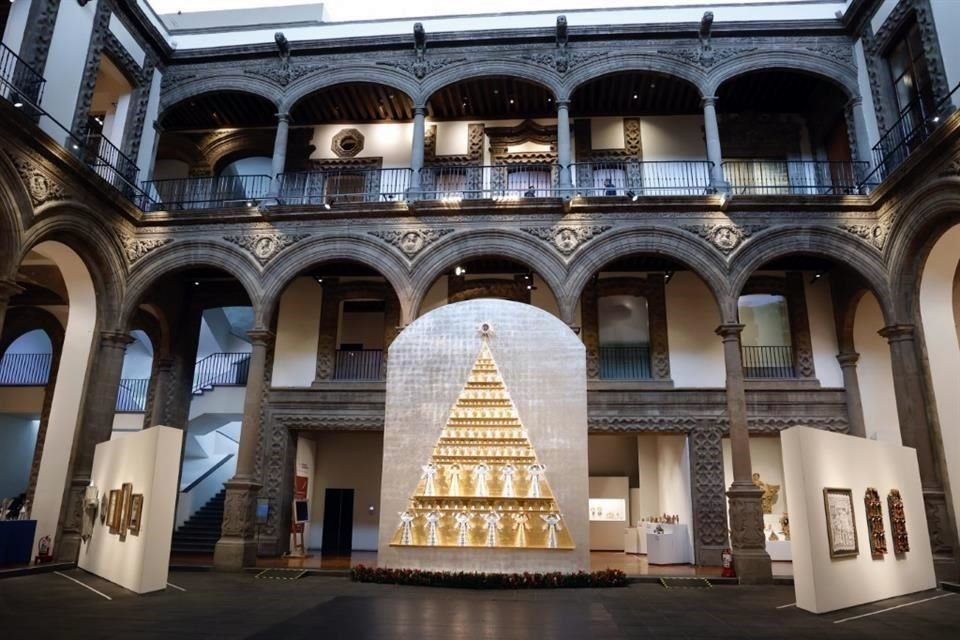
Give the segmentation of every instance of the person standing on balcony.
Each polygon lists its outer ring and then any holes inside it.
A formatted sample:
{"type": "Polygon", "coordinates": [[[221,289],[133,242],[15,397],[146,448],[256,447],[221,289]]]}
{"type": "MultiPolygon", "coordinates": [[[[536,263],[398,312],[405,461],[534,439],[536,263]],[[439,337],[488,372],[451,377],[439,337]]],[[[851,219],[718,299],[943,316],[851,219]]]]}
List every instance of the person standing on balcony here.
{"type": "Polygon", "coordinates": [[[524,197],[531,198],[536,197],[536,192],[535,188],[533,184],[529,184],[528,188],[524,193],[524,197]]]}
{"type": "Polygon", "coordinates": [[[611,178],[607,178],[604,183],[604,195],[609,197],[617,195],[617,189],[614,183],[611,178]]]}

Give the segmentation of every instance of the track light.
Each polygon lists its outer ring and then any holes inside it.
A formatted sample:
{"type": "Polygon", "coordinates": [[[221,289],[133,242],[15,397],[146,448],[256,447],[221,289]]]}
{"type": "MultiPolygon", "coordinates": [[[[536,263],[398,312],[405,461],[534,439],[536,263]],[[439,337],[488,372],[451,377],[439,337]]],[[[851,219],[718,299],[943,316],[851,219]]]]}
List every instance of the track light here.
{"type": "Polygon", "coordinates": [[[462,276],[466,274],[466,269],[460,266],[456,266],[454,270],[454,274],[459,277],[460,276],[462,276]]]}
{"type": "Polygon", "coordinates": [[[323,206],[326,210],[330,210],[332,206],[332,199],[330,198],[325,198],[323,204],[323,206]]]}
{"type": "Polygon", "coordinates": [[[322,284],[323,282],[323,278],[318,276],[314,278],[318,284],[322,284]]]}
{"type": "Polygon", "coordinates": [[[823,275],[822,272],[815,272],[810,282],[810,284],[815,284],[818,280],[822,279],[823,275]]]}
{"type": "Polygon", "coordinates": [[[672,279],[674,275],[674,271],[669,271],[664,274],[664,285],[669,284],[669,283],[672,279]]]}
{"type": "Polygon", "coordinates": [[[193,284],[193,286],[198,287],[200,284],[200,282],[198,281],[194,281],[193,284]]]}
{"type": "Polygon", "coordinates": [[[625,193],[626,197],[630,198],[631,202],[635,202],[639,199],[639,195],[635,192],[631,190],[627,190],[625,193]]]}
{"type": "Polygon", "coordinates": [[[23,106],[23,102],[19,100],[16,100],[13,104],[14,107],[18,109],[22,108],[23,106]]]}

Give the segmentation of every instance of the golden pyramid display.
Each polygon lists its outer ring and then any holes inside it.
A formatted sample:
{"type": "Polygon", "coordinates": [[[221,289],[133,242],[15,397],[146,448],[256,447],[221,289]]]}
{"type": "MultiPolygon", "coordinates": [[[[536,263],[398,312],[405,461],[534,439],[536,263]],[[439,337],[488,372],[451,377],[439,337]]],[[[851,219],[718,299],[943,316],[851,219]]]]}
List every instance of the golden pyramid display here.
{"type": "Polygon", "coordinates": [[[546,468],[537,458],[484,337],[481,350],[427,464],[422,467],[422,475],[407,509],[399,514],[400,523],[390,546],[468,547],[544,549],[573,549],[574,545],[545,476],[546,468]]]}

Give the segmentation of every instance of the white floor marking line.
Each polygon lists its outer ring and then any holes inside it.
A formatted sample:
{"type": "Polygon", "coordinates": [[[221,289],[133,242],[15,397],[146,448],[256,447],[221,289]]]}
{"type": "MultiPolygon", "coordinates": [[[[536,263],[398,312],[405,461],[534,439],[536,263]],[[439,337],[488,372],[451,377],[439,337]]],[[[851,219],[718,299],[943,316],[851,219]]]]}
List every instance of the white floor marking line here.
{"type": "Polygon", "coordinates": [[[943,598],[958,594],[954,593],[947,593],[911,602],[902,604],[876,611],[833,621],[835,624],[842,623],[894,610],[943,598]]]}
{"type": "Polygon", "coordinates": [[[71,581],[87,589],[108,600],[112,601],[111,597],[84,583],[72,577],[62,573],[58,571],[52,572],[71,581]]]}
{"type": "Polygon", "coordinates": [[[188,591],[184,588],[169,582],[168,581],[167,586],[168,586],[178,590],[182,592],[188,591]]]}
{"type": "Polygon", "coordinates": [[[791,603],[783,605],[777,606],[776,609],[782,609],[796,606],[796,602],[792,603],[791,603]]]}

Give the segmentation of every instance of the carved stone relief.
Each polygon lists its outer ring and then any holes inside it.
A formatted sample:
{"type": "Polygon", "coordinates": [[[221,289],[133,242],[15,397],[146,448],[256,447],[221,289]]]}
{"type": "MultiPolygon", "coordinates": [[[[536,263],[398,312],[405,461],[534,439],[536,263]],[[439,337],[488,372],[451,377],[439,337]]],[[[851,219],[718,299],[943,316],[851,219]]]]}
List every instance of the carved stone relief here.
{"type": "Polygon", "coordinates": [[[17,169],[30,195],[31,200],[34,206],[38,206],[52,200],[63,200],[67,197],[63,188],[56,180],[31,161],[20,157],[11,157],[13,162],[17,169]]]}
{"type": "Polygon", "coordinates": [[[767,228],[766,225],[749,225],[739,226],[732,223],[720,223],[716,224],[688,225],[681,225],[681,228],[696,234],[703,238],[725,255],[728,255],[740,246],[748,238],[755,233],[767,228]]]}
{"type": "Polygon", "coordinates": [[[522,230],[548,243],[558,252],[564,256],[570,256],[580,247],[596,236],[611,228],[611,225],[563,226],[547,227],[523,228],[522,230]]]}
{"type": "Polygon", "coordinates": [[[719,562],[719,551],[726,546],[728,537],[726,501],[724,493],[725,485],[722,449],[723,432],[715,427],[699,426],[690,432],[691,465],[693,492],[693,514],[698,560],[701,564],[719,562]]]}
{"type": "Polygon", "coordinates": [[[877,224],[844,224],[838,225],[840,229],[848,232],[862,239],[874,247],[879,250],[883,250],[889,231],[890,223],[885,221],[877,224]]]}
{"type": "Polygon", "coordinates": [[[331,144],[331,151],[338,157],[353,157],[359,154],[363,150],[365,142],[365,137],[360,131],[354,128],[346,128],[339,131],[332,137],[331,144]]]}
{"type": "Polygon", "coordinates": [[[122,233],[121,240],[124,249],[124,253],[128,263],[132,264],[138,261],[150,252],[158,248],[173,242],[173,238],[139,238],[131,236],[122,233]]]}
{"type": "Polygon", "coordinates": [[[245,74],[264,78],[284,87],[297,80],[311,74],[327,69],[329,65],[321,64],[311,64],[293,63],[288,59],[265,63],[260,65],[244,69],[245,74]]]}
{"type": "Polygon", "coordinates": [[[412,259],[424,248],[447,234],[452,233],[454,229],[437,229],[422,228],[418,229],[407,229],[383,231],[369,231],[368,234],[376,237],[401,250],[408,259],[412,259]]]}
{"type": "Polygon", "coordinates": [[[256,258],[261,265],[265,265],[285,248],[307,237],[307,234],[295,234],[271,233],[265,234],[226,236],[224,239],[245,249],[256,258]]]}

